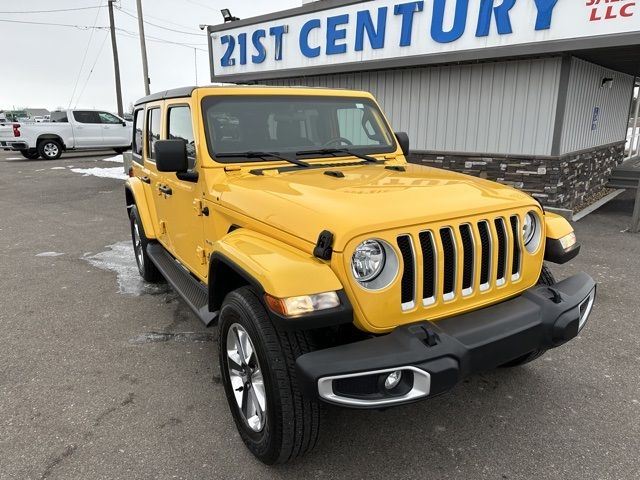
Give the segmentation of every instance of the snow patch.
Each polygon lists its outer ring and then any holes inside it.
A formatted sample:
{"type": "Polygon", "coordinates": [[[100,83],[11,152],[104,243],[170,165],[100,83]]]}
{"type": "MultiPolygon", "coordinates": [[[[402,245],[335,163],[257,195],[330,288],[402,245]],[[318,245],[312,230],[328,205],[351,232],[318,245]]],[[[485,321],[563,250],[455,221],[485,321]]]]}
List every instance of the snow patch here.
{"type": "Polygon", "coordinates": [[[51,167],[51,170],[64,170],[65,168],[66,167],[62,167],[58,166],[59,167],[51,167]]]}
{"type": "Polygon", "coordinates": [[[144,281],[139,274],[131,241],[123,241],[112,245],[107,246],[108,250],[91,256],[86,256],[82,257],[92,265],[100,269],[114,271],[117,275],[118,289],[119,293],[127,294],[138,296],[145,294],[159,294],[168,292],[169,288],[167,284],[152,284],[144,281]]]}
{"type": "Polygon", "coordinates": [[[36,257],[55,257],[64,255],[64,253],[55,252],[51,251],[47,251],[49,252],[43,252],[36,254],[36,257]]]}
{"type": "Polygon", "coordinates": [[[6,160],[21,160],[24,158],[22,157],[8,157],[10,158],[6,158],[6,160]]]}
{"type": "Polygon", "coordinates": [[[119,163],[123,164],[124,163],[123,156],[122,154],[119,155],[102,159],[100,160],[110,162],[119,163]]]}
{"type": "Polygon", "coordinates": [[[115,167],[103,168],[96,167],[92,168],[72,168],[71,171],[76,173],[80,173],[84,176],[94,176],[102,178],[112,178],[120,180],[125,180],[129,177],[123,171],[122,167],[115,167]]]}

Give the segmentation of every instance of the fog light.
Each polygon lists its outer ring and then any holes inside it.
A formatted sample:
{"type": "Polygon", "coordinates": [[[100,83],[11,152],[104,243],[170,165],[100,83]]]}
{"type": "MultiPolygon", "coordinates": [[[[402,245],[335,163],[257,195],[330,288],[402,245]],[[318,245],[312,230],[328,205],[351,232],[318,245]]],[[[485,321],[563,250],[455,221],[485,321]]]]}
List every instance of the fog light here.
{"type": "Polygon", "coordinates": [[[386,378],[384,384],[385,389],[390,390],[394,389],[400,382],[402,378],[402,371],[398,370],[397,371],[391,372],[386,378]]]}

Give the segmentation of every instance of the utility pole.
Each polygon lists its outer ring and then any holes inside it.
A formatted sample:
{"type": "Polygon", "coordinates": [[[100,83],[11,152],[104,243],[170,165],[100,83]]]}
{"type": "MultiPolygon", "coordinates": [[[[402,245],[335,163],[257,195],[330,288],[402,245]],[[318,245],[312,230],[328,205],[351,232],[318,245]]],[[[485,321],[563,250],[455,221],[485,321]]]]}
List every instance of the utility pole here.
{"type": "Polygon", "coordinates": [[[141,48],[143,68],[144,81],[145,87],[145,94],[148,95],[150,94],[150,81],[148,71],[148,67],[146,45],[144,29],[144,25],[141,0],[137,0],[137,8],[138,16],[139,32],[141,48]]]}
{"type": "Polygon", "coordinates": [[[194,50],[194,58],[195,76],[195,85],[198,85],[198,77],[197,58],[197,51],[195,47],[194,50]]]}
{"type": "Polygon", "coordinates": [[[108,4],[110,24],[110,29],[112,45],[112,49],[114,62],[115,79],[117,103],[118,115],[122,117],[123,113],[122,97],[120,75],[119,60],[116,39],[113,8],[113,2],[116,0],[108,0],[108,4]]]}

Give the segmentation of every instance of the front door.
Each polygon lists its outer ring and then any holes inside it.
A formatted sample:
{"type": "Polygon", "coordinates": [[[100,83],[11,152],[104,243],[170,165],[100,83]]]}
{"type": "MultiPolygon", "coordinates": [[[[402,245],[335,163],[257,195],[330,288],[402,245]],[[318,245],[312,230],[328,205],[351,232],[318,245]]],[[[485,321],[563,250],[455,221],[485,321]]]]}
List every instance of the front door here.
{"type": "MultiPolygon", "coordinates": [[[[203,188],[201,181],[188,181],[178,179],[176,173],[158,172],[159,191],[158,200],[158,217],[164,221],[171,253],[193,273],[202,279],[207,276],[208,262],[204,250],[203,217],[199,201],[202,197],[203,188]]],[[[196,156],[195,140],[190,105],[183,100],[166,101],[166,106],[163,124],[165,128],[165,139],[182,139],[186,144],[191,172],[197,172],[199,168],[196,156]]]]}
{"type": "Polygon", "coordinates": [[[75,142],[75,147],[84,148],[98,148],[103,146],[103,128],[101,120],[97,111],[88,111],[76,110],[72,112],[75,122],[73,126],[75,142]]]}
{"type": "Polygon", "coordinates": [[[109,147],[121,147],[128,146],[131,140],[130,136],[131,132],[130,128],[124,124],[123,120],[108,112],[98,112],[103,128],[103,145],[109,147]]]}

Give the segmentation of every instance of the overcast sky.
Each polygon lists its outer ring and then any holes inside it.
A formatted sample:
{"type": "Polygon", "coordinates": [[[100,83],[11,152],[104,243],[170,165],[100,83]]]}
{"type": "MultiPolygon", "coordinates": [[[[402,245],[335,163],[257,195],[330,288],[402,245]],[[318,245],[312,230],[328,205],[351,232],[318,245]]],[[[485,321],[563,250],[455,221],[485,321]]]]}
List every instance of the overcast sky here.
{"type": "MultiPolygon", "coordinates": [[[[54,109],[61,106],[66,108],[72,99],[72,107],[105,109],[116,112],[113,61],[109,32],[105,29],[87,29],[6,22],[2,20],[109,27],[107,0],[0,0],[0,110],[25,107],[54,109]],[[93,7],[98,5],[104,8],[39,14],[11,13],[27,11],[93,7]],[[85,63],[79,76],[85,50],[87,51],[85,63]]],[[[190,44],[197,48],[197,62],[198,84],[210,84],[206,35],[198,29],[198,24],[217,24],[222,22],[220,8],[230,8],[233,15],[244,18],[300,6],[303,0],[143,0],[144,21],[193,34],[173,32],[150,25],[145,25],[152,92],[174,87],[194,84],[196,80],[194,49],[160,42],[151,38],[174,42],[190,44]]],[[[124,110],[128,109],[129,104],[144,95],[144,90],[137,22],[135,18],[136,8],[136,0],[120,0],[116,5],[124,10],[115,12],[116,27],[132,33],[118,32],[117,40],[120,62],[124,110]]]]}

